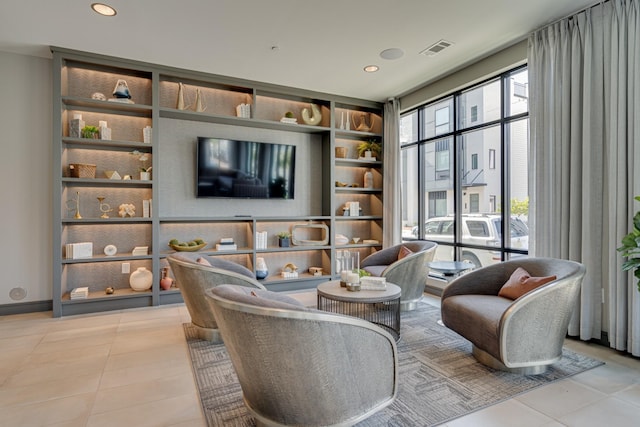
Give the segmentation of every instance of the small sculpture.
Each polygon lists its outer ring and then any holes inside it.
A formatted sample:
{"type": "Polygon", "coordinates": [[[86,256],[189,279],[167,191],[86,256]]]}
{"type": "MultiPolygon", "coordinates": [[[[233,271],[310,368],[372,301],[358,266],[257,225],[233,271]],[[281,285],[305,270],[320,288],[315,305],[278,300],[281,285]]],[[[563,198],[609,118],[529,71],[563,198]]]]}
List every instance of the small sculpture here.
{"type": "Polygon", "coordinates": [[[131,95],[127,84],[125,80],[119,79],[116,84],[113,94],[114,98],[110,98],[109,101],[121,102],[128,103],[134,103],[131,99],[131,95]]]}
{"type": "Polygon", "coordinates": [[[134,217],[135,215],[135,206],[132,204],[121,204],[119,207],[119,215],[123,218],[127,217],[125,216],[134,217]]]}
{"type": "Polygon", "coordinates": [[[309,125],[318,125],[322,119],[322,115],[319,107],[315,104],[311,104],[311,116],[309,113],[309,109],[305,108],[301,111],[302,118],[305,123],[309,125]]]}
{"type": "Polygon", "coordinates": [[[195,110],[197,112],[203,112],[206,110],[206,106],[203,101],[202,99],[202,95],[200,90],[199,87],[196,91],[196,95],[195,110]]]}
{"type": "MultiPolygon", "coordinates": [[[[365,132],[367,132],[371,130],[373,126],[373,122],[371,117],[369,113],[369,124],[367,124],[367,115],[366,113],[362,113],[360,117],[360,121],[356,126],[355,130],[365,132]]],[[[354,120],[355,122],[355,117],[354,120]]]]}
{"type": "Polygon", "coordinates": [[[187,107],[185,103],[184,92],[184,87],[183,83],[180,82],[178,87],[178,96],[176,108],[179,110],[183,110],[187,109],[187,107]]]}
{"type": "Polygon", "coordinates": [[[96,92],[92,94],[92,99],[97,100],[106,101],[106,97],[103,93],[99,92],[96,92]]]}

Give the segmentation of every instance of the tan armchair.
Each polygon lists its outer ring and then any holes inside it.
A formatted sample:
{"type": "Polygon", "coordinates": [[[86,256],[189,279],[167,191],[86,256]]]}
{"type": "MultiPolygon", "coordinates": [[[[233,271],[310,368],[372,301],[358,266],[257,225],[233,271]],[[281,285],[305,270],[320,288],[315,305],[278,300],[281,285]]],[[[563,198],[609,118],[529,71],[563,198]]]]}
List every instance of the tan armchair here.
{"type": "Polygon", "coordinates": [[[349,426],[363,420],[392,403],[397,395],[398,364],[396,344],[392,336],[381,328],[365,320],[306,308],[294,299],[275,292],[256,290],[230,285],[223,285],[208,290],[207,295],[241,387],[244,403],[259,425],[278,426],[349,426]]]}
{"type": "Polygon", "coordinates": [[[433,260],[437,244],[429,241],[415,241],[400,244],[389,248],[383,249],[364,258],[360,264],[361,268],[369,272],[374,276],[385,277],[388,282],[395,284],[401,288],[401,311],[407,311],[414,310],[423,295],[429,270],[427,263],[433,260]],[[399,260],[397,259],[403,245],[414,253],[399,260]]]}
{"type": "Polygon", "coordinates": [[[566,260],[547,258],[524,258],[500,263],[474,270],[452,281],[443,291],[441,302],[442,320],[443,324],[473,343],[473,356],[482,363],[493,368],[530,375],[543,373],[548,366],[562,358],[562,349],[572,311],[577,303],[585,268],[582,264],[566,260]],[[533,277],[556,276],[556,279],[540,286],[513,300],[498,295],[500,290],[518,267],[522,267],[533,277]]]}
{"type": "Polygon", "coordinates": [[[210,306],[206,300],[205,291],[221,284],[234,284],[255,289],[265,289],[263,285],[253,278],[252,272],[239,264],[217,257],[210,257],[199,254],[187,254],[177,253],[166,257],[169,263],[181,291],[183,299],[191,317],[192,324],[196,327],[199,338],[217,343],[222,342],[215,319],[210,306]],[[197,262],[198,257],[206,259],[212,266],[207,266],[197,262]]]}

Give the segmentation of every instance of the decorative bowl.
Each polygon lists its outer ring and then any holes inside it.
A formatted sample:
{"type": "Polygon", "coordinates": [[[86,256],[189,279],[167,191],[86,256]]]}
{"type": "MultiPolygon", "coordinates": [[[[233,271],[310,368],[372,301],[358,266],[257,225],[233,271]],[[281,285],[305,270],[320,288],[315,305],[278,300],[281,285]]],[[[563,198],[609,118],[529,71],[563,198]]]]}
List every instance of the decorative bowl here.
{"type": "Polygon", "coordinates": [[[203,248],[208,244],[206,242],[201,244],[193,246],[181,246],[169,244],[169,246],[173,249],[177,251],[192,252],[198,251],[199,250],[203,248]]]}

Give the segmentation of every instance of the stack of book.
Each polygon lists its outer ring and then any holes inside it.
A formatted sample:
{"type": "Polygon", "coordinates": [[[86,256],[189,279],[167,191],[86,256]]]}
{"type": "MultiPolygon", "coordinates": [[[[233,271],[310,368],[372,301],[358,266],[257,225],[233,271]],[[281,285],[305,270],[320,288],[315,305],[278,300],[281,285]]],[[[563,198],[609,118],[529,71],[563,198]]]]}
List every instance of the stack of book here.
{"type": "Polygon", "coordinates": [[[267,231],[263,231],[261,232],[257,232],[256,235],[256,249],[267,249],[267,231]]]}
{"type": "Polygon", "coordinates": [[[79,288],[74,288],[70,293],[70,298],[71,300],[82,299],[87,299],[88,297],[88,291],[89,293],[88,287],[77,287],[79,288]]]}
{"type": "Polygon", "coordinates": [[[382,291],[386,290],[386,278],[382,277],[365,276],[360,278],[361,290],[378,290],[382,291]]]}
{"type": "Polygon", "coordinates": [[[134,256],[141,256],[148,255],[148,246],[137,246],[133,248],[132,255],[134,256]]]}
{"type": "Polygon", "coordinates": [[[233,251],[237,250],[237,246],[234,241],[233,238],[221,238],[219,243],[216,244],[216,250],[221,251],[233,251]]]}
{"type": "Polygon", "coordinates": [[[243,104],[239,104],[236,108],[236,111],[237,117],[246,118],[250,118],[251,114],[251,108],[250,104],[241,103],[243,104]]]}
{"type": "Polygon", "coordinates": [[[67,259],[71,259],[90,258],[93,256],[93,242],[82,242],[80,243],[71,243],[65,245],[65,254],[67,259]]]}

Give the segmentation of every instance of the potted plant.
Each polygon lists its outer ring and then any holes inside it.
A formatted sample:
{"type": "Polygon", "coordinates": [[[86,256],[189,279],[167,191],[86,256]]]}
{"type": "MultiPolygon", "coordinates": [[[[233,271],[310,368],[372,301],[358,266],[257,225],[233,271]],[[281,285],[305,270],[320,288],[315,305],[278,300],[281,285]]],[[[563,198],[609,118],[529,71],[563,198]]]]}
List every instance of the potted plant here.
{"type": "Polygon", "coordinates": [[[98,127],[94,126],[84,126],[81,131],[82,138],[86,138],[97,139],[99,135],[99,131],[98,127]]]}
{"type": "Polygon", "coordinates": [[[283,231],[277,234],[277,235],[279,239],[279,246],[282,247],[290,247],[290,243],[291,235],[288,231],[283,231]]]}
{"type": "Polygon", "coordinates": [[[378,161],[381,157],[381,148],[382,150],[381,144],[372,139],[367,141],[363,141],[357,145],[357,150],[360,157],[375,157],[378,161]],[[367,151],[371,153],[370,155],[367,155],[367,151]]]}
{"type": "MultiPolygon", "coordinates": [[[[639,280],[637,284],[638,289],[640,292],[640,210],[634,215],[633,222],[633,230],[622,239],[622,246],[616,249],[627,259],[623,264],[622,267],[623,272],[631,270],[634,272],[634,276],[639,280]]],[[[634,199],[640,203],[640,196],[636,196],[634,199]]]]}

